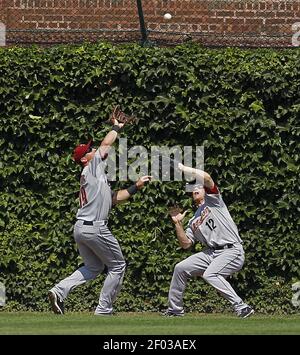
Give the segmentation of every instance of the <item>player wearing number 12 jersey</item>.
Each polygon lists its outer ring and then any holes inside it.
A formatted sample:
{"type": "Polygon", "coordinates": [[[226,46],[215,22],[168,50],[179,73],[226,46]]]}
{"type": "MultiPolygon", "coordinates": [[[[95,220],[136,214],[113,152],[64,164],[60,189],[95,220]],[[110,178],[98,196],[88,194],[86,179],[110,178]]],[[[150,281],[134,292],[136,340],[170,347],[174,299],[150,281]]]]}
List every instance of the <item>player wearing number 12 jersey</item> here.
{"type": "Polygon", "coordinates": [[[195,177],[202,183],[193,185],[192,198],[197,207],[196,213],[190,220],[186,229],[183,228],[182,222],[186,212],[173,214],[172,219],[175,225],[177,235],[180,246],[184,249],[190,248],[194,243],[199,242],[206,247],[201,251],[187,258],[176,265],[174,271],[169,292],[169,308],[164,314],[170,316],[180,316],[184,314],[183,305],[183,295],[188,279],[195,276],[200,276],[220,293],[224,297],[230,302],[239,317],[245,318],[254,313],[254,310],[243,301],[236,293],[226,278],[241,269],[244,263],[244,252],[241,239],[239,235],[237,227],[232,218],[223,200],[218,187],[214,182],[210,175],[203,171],[178,164],[180,170],[195,177]]]}

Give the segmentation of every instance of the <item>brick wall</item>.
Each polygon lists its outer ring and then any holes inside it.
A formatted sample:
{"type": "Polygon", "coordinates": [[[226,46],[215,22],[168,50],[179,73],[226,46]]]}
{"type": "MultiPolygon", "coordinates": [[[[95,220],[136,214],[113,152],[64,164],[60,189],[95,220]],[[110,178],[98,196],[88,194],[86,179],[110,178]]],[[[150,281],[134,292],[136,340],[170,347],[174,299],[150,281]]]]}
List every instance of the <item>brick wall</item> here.
{"type": "Polygon", "coordinates": [[[0,21],[4,23],[6,22],[6,13],[4,5],[4,0],[0,0],[0,21]]]}
{"type": "MultiPolygon", "coordinates": [[[[192,39],[208,45],[218,46],[225,45],[254,46],[275,46],[284,47],[292,45],[293,24],[300,21],[300,0],[277,0],[273,1],[245,0],[143,0],[144,15],[150,40],[160,42],[180,42],[188,39],[192,39]],[[168,21],[163,19],[164,12],[170,12],[173,17],[168,21]]],[[[137,11],[136,0],[0,0],[0,20],[7,26],[7,43],[52,43],[81,41],[85,39],[94,40],[101,38],[106,38],[117,41],[140,39],[139,22],[137,11]]]]}

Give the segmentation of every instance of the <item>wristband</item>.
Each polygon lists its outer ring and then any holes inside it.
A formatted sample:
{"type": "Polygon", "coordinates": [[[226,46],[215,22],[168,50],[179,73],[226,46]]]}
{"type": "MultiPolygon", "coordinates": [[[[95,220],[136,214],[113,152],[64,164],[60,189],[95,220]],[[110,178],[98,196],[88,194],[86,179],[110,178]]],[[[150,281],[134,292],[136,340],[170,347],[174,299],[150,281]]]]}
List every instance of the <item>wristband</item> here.
{"type": "Polygon", "coordinates": [[[138,189],[136,185],[137,184],[134,184],[128,188],[127,189],[128,193],[131,195],[136,194],[134,193],[138,192],[138,189]]]}
{"type": "Polygon", "coordinates": [[[117,125],[114,125],[112,128],[112,130],[116,131],[118,133],[121,129],[122,128],[117,125]]]}

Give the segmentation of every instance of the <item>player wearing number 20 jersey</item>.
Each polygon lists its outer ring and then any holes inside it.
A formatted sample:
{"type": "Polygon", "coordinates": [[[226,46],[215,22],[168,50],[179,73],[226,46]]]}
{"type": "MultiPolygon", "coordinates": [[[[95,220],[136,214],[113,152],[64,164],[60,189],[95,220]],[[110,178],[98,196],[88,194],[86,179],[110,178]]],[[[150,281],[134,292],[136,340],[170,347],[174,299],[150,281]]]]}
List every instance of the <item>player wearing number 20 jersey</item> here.
{"type": "Polygon", "coordinates": [[[98,148],[95,154],[94,158],[90,161],[89,165],[85,166],[82,171],[80,179],[80,193],[79,197],[80,205],[76,216],[78,220],[94,221],[107,220],[110,210],[112,207],[112,199],[113,193],[108,183],[106,173],[105,175],[106,159],[102,159],[98,148]]]}
{"type": "Polygon", "coordinates": [[[98,148],[93,148],[91,140],[86,144],[80,144],[74,149],[73,156],[74,161],[82,167],[82,171],[80,179],[80,192],[79,196],[80,206],[76,216],[77,220],[74,226],[74,238],[83,261],[84,265],[80,267],[72,274],[61,281],[49,290],[48,296],[53,311],[57,314],[64,314],[63,304],[69,293],[76,287],[96,278],[100,274],[105,272],[106,276],[99,297],[99,301],[94,314],[101,316],[113,315],[113,304],[121,288],[126,265],[119,243],[108,227],[108,217],[112,206],[127,200],[150,180],[149,176],[140,177],[137,182],[128,188],[112,192],[105,173],[106,161],[110,148],[117,138],[119,130],[125,125],[114,119],[114,125],[105,137],[98,148]]]}

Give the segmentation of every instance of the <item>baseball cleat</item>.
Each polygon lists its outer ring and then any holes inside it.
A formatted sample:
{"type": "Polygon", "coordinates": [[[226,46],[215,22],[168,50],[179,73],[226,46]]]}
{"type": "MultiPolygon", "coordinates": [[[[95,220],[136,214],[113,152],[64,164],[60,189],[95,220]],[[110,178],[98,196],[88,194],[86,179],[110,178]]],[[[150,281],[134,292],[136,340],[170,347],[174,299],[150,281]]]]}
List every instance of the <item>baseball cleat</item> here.
{"type": "Polygon", "coordinates": [[[61,301],[55,292],[50,290],[48,294],[48,296],[52,309],[55,314],[63,315],[64,313],[64,306],[63,301],[61,301]]]}
{"type": "Polygon", "coordinates": [[[241,318],[246,318],[250,316],[254,313],[254,310],[249,306],[248,306],[244,308],[239,312],[238,316],[241,318]]]}
{"type": "Polygon", "coordinates": [[[167,317],[183,317],[184,315],[184,313],[175,313],[168,310],[167,310],[163,312],[162,311],[161,315],[167,317]]]}

